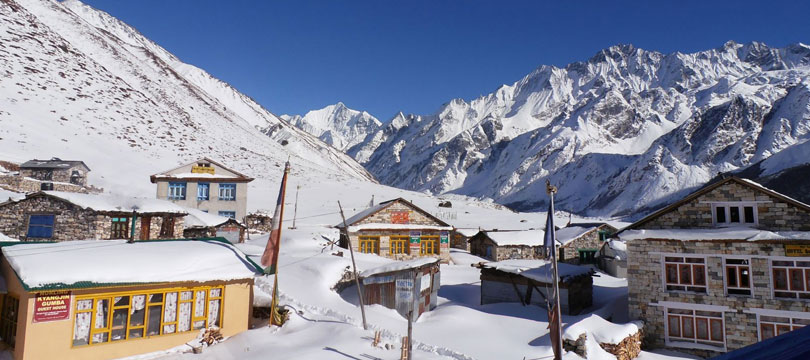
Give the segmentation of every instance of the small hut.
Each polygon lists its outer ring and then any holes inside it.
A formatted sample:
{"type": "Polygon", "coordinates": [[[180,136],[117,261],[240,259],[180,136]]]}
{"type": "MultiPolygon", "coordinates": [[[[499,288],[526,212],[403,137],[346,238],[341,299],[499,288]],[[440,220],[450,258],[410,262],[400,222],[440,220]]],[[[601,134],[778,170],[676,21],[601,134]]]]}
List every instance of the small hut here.
{"type": "Polygon", "coordinates": [[[185,238],[189,238],[222,237],[232,243],[240,243],[244,242],[246,226],[233,218],[220,216],[208,213],[195,209],[189,208],[185,208],[189,215],[185,218],[183,234],[185,238]]]}
{"type": "Polygon", "coordinates": [[[574,264],[593,264],[597,263],[600,252],[610,235],[616,232],[616,228],[606,223],[573,223],[556,231],[556,239],[560,245],[558,249],[559,261],[574,264]]]}
{"type": "Polygon", "coordinates": [[[423,312],[431,310],[437,306],[437,298],[440,285],[440,262],[437,258],[428,257],[404,261],[394,262],[363,271],[359,276],[363,286],[363,296],[365,304],[379,304],[391,309],[394,309],[406,319],[411,313],[411,318],[415,321],[423,312]]]}
{"type": "MultiPolygon", "coordinates": [[[[508,260],[497,262],[483,263],[479,265],[481,269],[481,305],[502,302],[519,302],[524,305],[534,304],[546,307],[546,299],[553,283],[552,266],[550,262],[543,260],[508,260]]],[[[587,267],[558,263],[561,313],[568,315],[576,315],[592,305],[592,278],[593,270],[587,267]]]]}
{"type": "Polygon", "coordinates": [[[543,245],[544,237],[544,230],[527,230],[505,231],[494,230],[492,231],[480,231],[469,240],[470,246],[470,253],[477,256],[496,261],[515,259],[541,259],[544,255],[544,249],[543,245]]]}

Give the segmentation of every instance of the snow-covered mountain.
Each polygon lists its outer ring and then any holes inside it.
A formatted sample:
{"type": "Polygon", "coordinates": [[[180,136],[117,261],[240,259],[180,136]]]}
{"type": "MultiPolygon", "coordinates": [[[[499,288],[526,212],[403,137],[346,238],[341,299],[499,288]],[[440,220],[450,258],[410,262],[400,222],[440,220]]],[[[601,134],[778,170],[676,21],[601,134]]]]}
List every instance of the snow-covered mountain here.
{"type": "Polygon", "coordinates": [[[281,173],[279,167],[290,157],[295,172],[338,179],[372,180],[370,174],[352,158],[274,115],[240,92],[198,68],[183,62],[129,26],[107,14],[73,0],[61,2],[42,0],[5,0],[0,3],[0,121],[0,159],[16,161],[54,156],[84,160],[92,169],[91,182],[116,191],[142,194],[151,187],[147,175],[202,156],[218,159],[251,176],[277,178],[281,173]]]}
{"type": "MultiPolygon", "coordinates": [[[[445,104],[434,115],[399,115],[348,151],[383,183],[408,189],[442,193],[450,192],[489,198],[524,210],[545,207],[545,179],[559,185],[558,207],[581,214],[606,216],[638,213],[639,209],[656,206],[705,183],[719,173],[740,169],[805,142],[810,138],[810,47],[801,43],[775,49],[761,43],[740,44],[729,42],[718,48],[689,54],[664,54],[624,45],[608,47],[586,61],[573,63],[564,67],[542,66],[512,85],[504,85],[492,93],[468,102],[457,98],[445,104]]],[[[810,161],[805,154],[794,161],[810,161]]]]}
{"type": "Polygon", "coordinates": [[[364,111],[359,111],[348,108],[341,101],[336,104],[327,106],[321,109],[307,112],[304,116],[298,115],[281,115],[280,117],[288,122],[317,137],[328,144],[340,150],[345,151],[363,141],[368,134],[376,132],[382,127],[382,123],[376,118],[364,111]]]}

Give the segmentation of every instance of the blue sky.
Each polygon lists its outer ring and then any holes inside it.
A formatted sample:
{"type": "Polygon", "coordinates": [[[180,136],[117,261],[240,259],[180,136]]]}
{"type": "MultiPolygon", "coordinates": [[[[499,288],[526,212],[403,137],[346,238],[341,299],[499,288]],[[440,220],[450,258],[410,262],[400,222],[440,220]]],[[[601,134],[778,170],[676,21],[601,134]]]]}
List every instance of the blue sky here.
{"type": "Polygon", "coordinates": [[[341,101],[351,108],[368,111],[385,122],[398,111],[428,115],[453,98],[471,99],[491,92],[502,84],[512,84],[541,64],[560,65],[588,59],[599,50],[620,43],[631,43],[638,47],[665,52],[692,52],[721,46],[730,39],[739,42],[760,41],[780,47],[797,42],[810,43],[810,1],[519,1],[435,0],[279,1],[141,0],[137,1],[85,0],[89,5],[107,12],[129,24],[183,60],[202,68],[237,88],[276,114],[299,114],[341,101]]]}

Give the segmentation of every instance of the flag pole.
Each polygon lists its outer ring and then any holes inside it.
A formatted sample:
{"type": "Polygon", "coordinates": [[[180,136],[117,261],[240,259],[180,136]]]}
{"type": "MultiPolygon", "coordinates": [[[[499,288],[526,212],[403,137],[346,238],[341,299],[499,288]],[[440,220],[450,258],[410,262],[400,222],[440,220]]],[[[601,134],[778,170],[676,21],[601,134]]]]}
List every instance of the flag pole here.
{"type": "MultiPolygon", "coordinates": [[[[559,282],[557,256],[556,237],[555,230],[552,226],[552,229],[546,229],[546,232],[551,231],[552,233],[552,260],[554,296],[554,315],[552,320],[556,322],[555,326],[550,326],[550,330],[556,332],[555,336],[551,337],[553,342],[552,344],[555,360],[561,360],[563,348],[562,343],[562,326],[560,306],[559,295],[559,282]]],[[[554,196],[557,191],[557,187],[551,185],[547,179],[547,192],[550,197],[550,212],[548,215],[550,218],[554,216],[554,196]]]]}
{"type": "Polygon", "coordinates": [[[357,271],[351,240],[349,235],[348,228],[342,207],[338,200],[338,204],[343,223],[343,230],[347,240],[347,245],[349,249],[351,257],[353,269],[358,295],[363,325],[364,330],[368,330],[366,321],[366,317],[364,307],[364,302],[362,290],[357,271]]]}
{"type": "Polygon", "coordinates": [[[265,274],[269,274],[271,270],[274,275],[274,283],[271,301],[270,321],[270,325],[282,326],[285,321],[286,311],[279,310],[278,299],[278,269],[279,271],[278,261],[280,250],[281,235],[283,219],[284,205],[284,201],[286,193],[286,184],[288,175],[290,171],[290,164],[288,160],[285,165],[284,173],[282,179],[276,210],[274,214],[273,224],[267,245],[261,259],[262,265],[267,267],[265,269],[265,274]],[[273,250],[272,253],[268,250],[273,250]]]}

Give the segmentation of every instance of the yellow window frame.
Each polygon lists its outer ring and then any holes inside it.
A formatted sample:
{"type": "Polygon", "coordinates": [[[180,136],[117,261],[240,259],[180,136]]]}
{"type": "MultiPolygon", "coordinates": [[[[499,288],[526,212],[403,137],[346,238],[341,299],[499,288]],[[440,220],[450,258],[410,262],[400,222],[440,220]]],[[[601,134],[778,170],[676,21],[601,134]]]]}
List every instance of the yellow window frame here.
{"type": "Polygon", "coordinates": [[[420,240],[421,246],[420,253],[423,255],[438,255],[440,251],[439,248],[439,235],[423,235],[420,240]]]}
{"type": "Polygon", "coordinates": [[[380,236],[359,236],[359,241],[358,248],[361,253],[379,254],[380,236]]]}
{"type": "Polygon", "coordinates": [[[134,291],[106,293],[83,296],[77,296],[74,302],[73,323],[73,328],[71,336],[71,347],[81,347],[112,343],[135,339],[142,339],[159,336],[196,331],[193,325],[195,321],[204,321],[202,329],[209,327],[208,316],[210,300],[220,300],[216,321],[222,328],[222,322],[225,290],[223,285],[181,288],[170,288],[146,291],[134,291]],[[74,345],[76,321],[80,313],[91,313],[87,344],[74,345]],[[116,309],[126,309],[126,318],[124,324],[124,338],[117,340],[112,340],[112,320],[116,309]],[[144,315],[143,324],[138,326],[130,326],[132,312],[133,298],[140,295],[144,295],[144,315]],[[189,330],[179,331],[180,307],[181,302],[192,302],[189,330]],[[149,307],[160,305],[160,317],[158,333],[153,335],[148,335],[149,313],[149,307]],[[177,293],[175,313],[175,320],[171,322],[165,322],[167,295],[170,293],[177,293]],[[108,300],[106,323],[103,327],[96,328],[96,312],[100,300],[108,300]],[[205,295],[202,312],[203,316],[195,316],[197,304],[195,300],[198,291],[203,291],[205,295]],[[129,296],[128,305],[115,306],[115,297],[129,296]],[[78,310],[79,301],[92,300],[92,305],[89,309],[78,310]],[[93,336],[100,333],[107,333],[107,341],[99,342],[93,342],[93,336]],[[181,301],[181,292],[190,291],[192,295],[190,300],[181,301]],[[142,330],[142,336],[129,337],[132,330],[142,330]],[[174,332],[170,333],[165,332],[165,325],[174,325],[174,332]],[[160,301],[151,301],[152,295],[161,295],[160,301]],[[211,297],[212,290],[219,290],[219,297],[211,297]]]}
{"type": "Polygon", "coordinates": [[[389,252],[391,255],[402,254],[410,254],[410,245],[409,247],[410,240],[410,236],[395,235],[391,235],[389,242],[389,252]]]}

